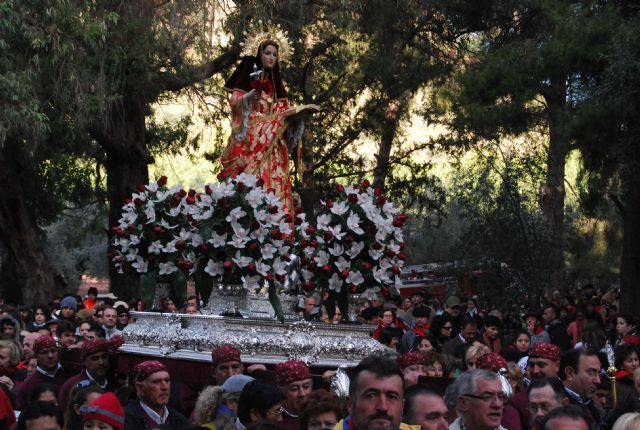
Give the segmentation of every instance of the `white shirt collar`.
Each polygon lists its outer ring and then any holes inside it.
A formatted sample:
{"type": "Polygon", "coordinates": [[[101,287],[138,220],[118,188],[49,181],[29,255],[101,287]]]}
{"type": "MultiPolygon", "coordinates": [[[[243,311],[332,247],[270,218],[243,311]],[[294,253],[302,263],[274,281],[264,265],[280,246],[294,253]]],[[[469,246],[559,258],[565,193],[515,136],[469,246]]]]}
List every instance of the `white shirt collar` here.
{"type": "Polygon", "coordinates": [[[140,404],[142,408],[153,421],[160,425],[164,424],[168,418],[169,414],[169,409],[165,406],[163,412],[163,416],[160,415],[148,406],[140,399],[140,404]]]}
{"type": "Polygon", "coordinates": [[[56,375],[62,368],[61,364],[58,361],[57,367],[53,373],[50,373],[46,371],[39,366],[37,366],[36,371],[44,375],[49,377],[54,378],[56,375]]]}

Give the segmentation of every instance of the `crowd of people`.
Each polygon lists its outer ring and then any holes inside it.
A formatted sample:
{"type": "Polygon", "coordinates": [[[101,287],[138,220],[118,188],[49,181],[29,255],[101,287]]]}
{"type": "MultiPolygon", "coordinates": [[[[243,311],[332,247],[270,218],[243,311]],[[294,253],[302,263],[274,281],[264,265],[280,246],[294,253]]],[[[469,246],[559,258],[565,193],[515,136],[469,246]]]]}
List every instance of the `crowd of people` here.
{"type": "MultiPolygon", "coordinates": [[[[368,429],[477,430],[640,429],[640,336],[632,316],[617,313],[617,291],[599,295],[590,287],[553,294],[540,310],[512,306],[491,309],[477,296],[463,301],[457,296],[425,299],[422,294],[387,299],[377,295],[361,301],[358,311],[358,323],[371,325],[371,336],[384,345],[385,353],[366,357],[350,371],[348,394],[329,389],[336,369],[311,369],[303,361],[287,360],[273,366],[242,362],[242,352],[232,345],[222,345],[212,350],[210,384],[194,385],[181,379],[183,371],[171,371],[164,360],[139,360],[126,372],[117,366],[123,329],[132,322],[128,309],[138,304],[98,298],[94,288],[83,298],[70,295],[45,305],[16,307],[2,302],[0,326],[0,429],[172,429],[203,428],[215,430],[269,429],[304,430],[363,430],[368,429]]],[[[301,317],[331,323],[340,320],[323,308],[318,297],[308,297],[301,302],[301,317]]],[[[199,313],[198,298],[190,297],[179,308],[172,299],[163,300],[162,312],[199,313]]]]}

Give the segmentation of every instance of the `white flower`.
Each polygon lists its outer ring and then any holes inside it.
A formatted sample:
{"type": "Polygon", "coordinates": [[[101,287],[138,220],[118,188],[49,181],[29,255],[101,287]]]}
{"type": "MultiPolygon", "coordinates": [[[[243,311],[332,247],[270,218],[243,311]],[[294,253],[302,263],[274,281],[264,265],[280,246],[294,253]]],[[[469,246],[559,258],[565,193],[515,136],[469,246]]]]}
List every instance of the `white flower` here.
{"type": "Polygon", "coordinates": [[[148,253],[151,254],[159,255],[161,252],[163,248],[162,243],[158,240],[156,240],[151,243],[148,248],[148,253]]]}
{"type": "Polygon", "coordinates": [[[370,257],[375,260],[378,260],[383,254],[383,250],[376,250],[370,249],[369,252],[370,257]]]}
{"type": "Polygon", "coordinates": [[[378,264],[381,269],[387,270],[389,269],[393,266],[390,260],[391,259],[384,257],[386,258],[382,258],[378,264]]]}
{"type": "Polygon", "coordinates": [[[385,241],[387,236],[387,231],[386,233],[385,229],[381,228],[382,229],[378,229],[375,236],[376,241],[380,242],[384,242],[385,241]]]}
{"type": "Polygon", "coordinates": [[[360,235],[364,234],[364,230],[360,227],[360,218],[357,214],[352,211],[351,211],[348,218],[347,219],[347,227],[355,233],[359,235],[360,235]]]}
{"type": "Polygon", "coordinates": [[[261,275],[266,277],[271,268],[270,266],[266,264],[261,261],[259,261],[256,265],[256,271],[261,275]]]}
{"type": "Polygon", "coordinates": [[[270,233],[268,229],[261,225],[261,226],[251,232],[250,236],[252,240],[257,240],[261,243],[263,243],[267,234],[270,233]]]}
{"type": "Polygon", "coordinates": [[[146,273],[148,270],[148,263],[142,257],[138,256],[135,262],[131,264],[136,270],[139,273],[146,273]]]}
{"type": "Polygon", "coordinates": [[[138,256],[138,249],[136,248],[129,248],[127,253],[125,257],[127,261],[131,262],[136,260],[136,259],[138,256]]]}
{"type": "Polygon", "coordinates": [[[202,244],[204,243],[204,241],[201,235],[197,233],[192,233],[191,238],[191,244],[193,247],[197,247],[202,244]]]}
{"type": "Polygon", "coordinates": [[[334,256],[338,257],[342,255],[344,252],[344,247],[340,244],[336,242],[334,242],[333,247],[329,248],[329,253],[334,256]]]}
{"type": "Polygon", "coordinates": [[[146,190],[152,193],[155,193],[158,189],[158,184],[154,182],[155,183],[150,183],[147,185],[145,187],[146,190]]]}
{"type": "Polygon", "coordinates": [[[361,242],[353,242],[349,250],[345,251],[346,254],[352,259],[357,257],[364,248],[365,245],[363,241],[359,241],[361,242]]]}
{"type": "Polygon", "coordinates": [[[162,249],[163,252],[168,253],[172,253],[177,252],[177,248],[175,246],[177,240],[175,239],[166,244],[162,249]]]}
{"type": "Polygon", "coordinates": [[[231,223],[234,233],[231,238],[231,241],[227,242],[227,244],[232,245],[237,248],[244,248],[246,244],[249,240],[248,233],[239,223],[233,222],[231,223]]]}
{"type": "Polygon", "coordinates": [[[147,216],[147,220],[146,224],[153,223],[156,221],[156,214],[154,204],[153,202],[149,201],[146,206],[144,211],[146,218],[147,216]]]}
{"type": "Polygon", "coordinates": [[[379,268],[375,268],[374,267],[373,272],[374,279],[380,283],[388,284],[392,281],[389,277],[389,273],[387,270],[379,268]]]}
{"type": "Polygon", "coordinates": [[[329,255],[324,250],[320,250],[316,256],[314,258],[315,261],[318,266],[323,266],[329,263],[329,255]]]}
{"type": "Polygon", "coordinates": [[[386,201],[383,206],[383,212],[388,215],[393,215],[397,213],[397,209],[394,208],[392,203],[390,201],[386,201]]]}
{"type": "Polygon", "coordinates": [[[314,278],[313,272],[310,271],[306,269],[302,268],[301,271],[302,276],[305,281],[308,281],[314,278]]]}
{"type": "Polygon", "coordinates": [[[333,227],[329,227],[326,229],[332,233],[335,240],[341,240],[346,234],[346,232],[341,232],[342,228],[341,224],[339,224],[333,227]]]}
{"type": "Polygon", "coordinates": [[[320,230],[328,230],[329,225],[331,221],[331,215],[329,214],[322,214],[317,217],[317,229],[320,230]]]}
{"type": "Polygon", "coordinates": [[[211,238],[207,241],[210,243],[216,248],[222,247],[226,245],[227,233],[226,233],[222,235],[217,234],[215,231],[211,233],[211,238]]]}
{"type": "Polygon", "coordinates": [[[237,251],[233,260],[239,267],[243,268],[248,266],[253,260],[252,258],[244,256],[241,255],[240,251],[237,251]]]}
{"type": "Polygon", "coordinates": [[[155,202],[159,203],[164,201],[168,197],[172,195],[172,193],[168,190],[166,191],[158,191],[155,196],[155,202]]]}
{"type": "Polygon", "coordinates": [[[241,218],[245,216],[247,214],[239,207],[235,207],[237,208],[232,209],[229,214],[226,218],[226,221],[231,223],[235,223],[241,218]]]}
{"type": "Polygon", "coordinates": [[[123,215],[119,222],[122,226],[122,224],[126,226],[130,224],[135,224],[135,223],[137,219],[137,214],[134,212],[125,212],[127,213],[123,213],[123,215]]]}
{"type": "Polygon", "coordinates": [[[364,282],[364,278],[362,274],[358,271],[350,271],[346,279],[347,284],[359,285],[363,283],[364,282]]]}
{"type": "Polygon", "coordinates": [[[335,266],[337,267],[338,271],[342,272],[344,270],[348,270],[350,267],[350,262],[346,260],[343,256],[338,257],[338,261],[334,262],[335,266]]]}
{"type": "Polygon", "coordinates": [[[248,174],[243,172],[243,173],[238,174],[235,179],[236,183],[241,182],[245,184],[247,186],[252,188],[256,186],[258,178],[254,175],[248,174]]]}
{"type": "Polygon", "coordinates": [[[277,250],[274,246],[268,243],[266,244],[265,244],[261,247],[261,251],[263,259],[268,260],[269,260],[273,259],[274,255],[274,253],[278,251],[277,250]]]}
{"type": "Polygon", "coordinates": [[[273,263],[273,270],[276,275],[280,275],[282,276],[286,275],[287,271],[287,264],[278,257],[276,257],[273,263]]]}
{"type": "Polygon", "coordinates": [[[178,270],[177,266],[172,262],[167,262],[169,263],[159,263],[159,275],[165,275],[170,274],[178,270]]]}
{"type": "Polygon", "coordinates": [[[329,288],[331,290],[335,290],[336,292],[340,292],[343,284],[344,283],[337,273],[334,273],[328,282],[329,288]]]}
{"type": "Polygon", "coordinates": [[[127,252],[129,249],[130,244],[130,240],[123,238],[119,238],[121,239],[116,239],[116,241],[114,241],[114,244],[121,247],[122,252],[127,252]]]}
{"type": "Polygon", "coordinates": [[[177,205],[179,206],[173,207],[167,213],[167,214],[174,218],[181,214],[182,208],[182,204],[177,205]]]}
{"type": "Polygon", "coordinates": [[[280,222],[278,227],[279,231],[285,235],[290,235],[292,232],[291,228],[289,224],[283,220],[280,222]]]}
{"type": "Polygon", "coordinates": [[[346,202],[342,201],[338,202],[336,202],[330,210],[333,214],[340,216],[344,214],[348,211],[349,207],[346,202]]]}
{"type": "Polygon", "coordinates": [[[264,194],[262,189],[260,188],[253,188],[245,197],[245,199],[250,206],[255,209],[256,207],[262,203],[264,194]]]}
{"type": "Polygon", "coordinates": [[[179,226],[177,224],[172,226],[163,218],[160,222],[160,226],[164,228],[165,229],[170,230],[174,229],[179,226]]]}
{"type": "Polygon", "coordinates": [[[132,193],[132,201],[136,201],[134,200],[139,199],[143,202],[144,202],[147,200],[147,196],[145,192],[141,192],[139,193],[132,193]]]}
{"type": "Polygon", "coordinates": [[[210,219],[213,215],[214,213],[214,209],[212,206],[208,205],[203,205],[202,209],[206,208],[206,210],[202,210],[193,214],[193,218],[196,220],[206,220],[210,219]]]}
{"type": "Polygon", "coordinates": [[[264,210],[258,210],[254,209],[254,216],[257,221],[262,224],[266,223],[267,219],[269,218],[269,214],[264,210]]]}
{"type": "Polygon", "coordinates": [[[215,262],[214,260],[210,259],[207,263],[206,267],[204,268],[204,272],[208,274],[213,277],[220,276],[224,275],[224,270],[223,263],[221,262],[215,262]]]}

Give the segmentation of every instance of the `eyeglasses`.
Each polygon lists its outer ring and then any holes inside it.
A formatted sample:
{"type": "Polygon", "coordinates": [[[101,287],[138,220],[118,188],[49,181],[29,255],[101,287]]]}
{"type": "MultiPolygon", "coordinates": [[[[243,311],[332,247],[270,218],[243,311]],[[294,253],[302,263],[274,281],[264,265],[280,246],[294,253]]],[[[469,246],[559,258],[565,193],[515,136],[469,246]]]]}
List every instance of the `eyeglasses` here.
{"type": "Polygon", "coordinates": [[[480,395],[466,394],[463,395],[463,396],[471,398],[480,400],[486,403],[489,403],[495,399],[499,402],[503,403],[507,401],[507,397],[504,393],[500,392],[501,393],[484,393],[480,395]]]}
{"type": "Polygon", "coordinates": [[[443,326],[442,328],[445,330],[452,330],[453,327],[451,326],[443,326]]]}
{"type": "Polygon", "coordinates": [[[269,410],[267,413],[273,416],[280,416],[283,414],[284,410],[284,409],[282,406],[280,407],[274,411],[269,410]]]}

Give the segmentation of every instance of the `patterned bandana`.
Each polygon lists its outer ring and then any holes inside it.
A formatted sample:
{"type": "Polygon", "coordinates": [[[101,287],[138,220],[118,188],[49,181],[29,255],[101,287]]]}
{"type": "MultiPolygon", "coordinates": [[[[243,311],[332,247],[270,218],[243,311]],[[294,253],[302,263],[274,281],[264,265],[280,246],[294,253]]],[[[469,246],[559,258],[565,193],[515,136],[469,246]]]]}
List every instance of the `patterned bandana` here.
{"type": "Polygon", "coordinates": [[[501,356],[493,352],[489,352],[484,354],[476,359],[476,367],[483,369],[489,370],[497,373],[501,369],[507,369],[507,361],[501,356]]]}
{"type": "Polygon", "coordinates": [[[110,352],[114,351],[118,348],[124,343],[124,339],[119,335],[114,335],[111,339],[107,340],[103,338],[98,338],[88,341],[84,342],[81,348],[81,359],[83,360],[89,356],[96,353],[105,352],[110,352]]]}
{"type": "Polygon", "coordinates": [[[560,352],[559,348],[555,345],[549,343],[543,342],[536,342],[529,354],[529,358],[540,358],[547,359],[554,362],[559,363],[560,361],[560,352]]]}
{"type": "Polygon", "coordinates": [[[161,371],[167,371],[165,365],[155,360],[149,360],[138,364],[134,367],[133,372],[133,377],[134,381],[139,382],[143,381],[152,374],[161,371]]]}
{"type": "Polygon", "coordinates": [[[401,355],[397,358],[397,362],[399,366],[403,369],[412,365],[418,365],[423,364],[424,366],[425,361],[424,354],[420,351],[413,351],[401,355]]]}
{"type": "Polygon", "coordinates": [[[295,360],[290,360],[277,364],[275,369],[276,373],[276,379],[277,385],[283,386],[306,379],[310,379],[311,375],[308,367],[304,362],[295,360]]]}
{"type": "Polygon", "coordinates": [[[213,368],[222,363],[233,361],[241,362],[241,352],[236,348],[230,345],[223,345],[214,349],[213,349],[211,353],[212,357],[213,368]]]}
{"type": "Polygon", "coordinates": [[[45,335],[41,335],[34,341],[33,348],[34,354],[38,354],[41,350],[57,346],[55,340],[51,336],[45,335]]]}

